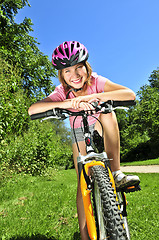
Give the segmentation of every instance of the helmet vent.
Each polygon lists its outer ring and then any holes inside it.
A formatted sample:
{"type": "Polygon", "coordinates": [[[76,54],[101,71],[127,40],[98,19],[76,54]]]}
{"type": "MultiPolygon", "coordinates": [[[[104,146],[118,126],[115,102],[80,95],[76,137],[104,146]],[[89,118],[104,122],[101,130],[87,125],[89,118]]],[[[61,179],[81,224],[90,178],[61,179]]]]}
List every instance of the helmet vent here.
{"type": "Polygon", "coordinates": [[[69,58],[69,49],[67,48],[66,47],[65,51],[68,58],[69,58]]]}
{"type": "Polygon", "coordinates": [[[74,48],[74,44],[75,43],[71,44],[71,53],[72,53],[74,48]]]}
{"type": "Polygon", "coordinates": [[[81,47],[80,46],[79,42],[77,42],[77,48],[81,47]]]}
{"type": "Polygon", "coordinates": [[[61,54],[64,55],[63,51],[62,50],[60,46],[58,49],[61,54]]]}

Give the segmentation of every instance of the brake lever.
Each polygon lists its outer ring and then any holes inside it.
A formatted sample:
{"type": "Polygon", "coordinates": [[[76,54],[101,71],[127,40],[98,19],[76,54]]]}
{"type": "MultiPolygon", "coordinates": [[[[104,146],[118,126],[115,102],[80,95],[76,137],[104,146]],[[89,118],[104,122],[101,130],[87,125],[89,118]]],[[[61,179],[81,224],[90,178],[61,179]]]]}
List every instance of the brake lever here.
{"type": "Polygon", "coordinates": [[[91,102],[91,105],[96,109],[98,107],[99,101],[95,101],[91,102]]]}
{"type": "Polygon", "coordinates": [[[129,108],[128,107],[124,107],[120,106],[122,107],[119,106],[118,107],[114,107],[113,110],[120,109],[129,110],[129,108]]]}
{"type": "Polygon", "coordinates": [[[56,119],[60,120],[62,118],[55,116],[51,116],[41,119],[40,123],[41,122],[42,122],[49,119],[56,119]]]}
{"type": "Polygon", "coordinates": [[[104,113],[111,113],[114,109],[111,103],[107,102],[106,102],[102,104],[101,105],[101,111],[104,113]]]}
{"type": "Polygon", "coordinates": [[[65,120],[67,117],[63,114],[61,113],[60,109],[56,108],[57,109],[53,109],[53,111],[54,115],[43,118],[41,121],[42,122],[45,120],[52,119],[65,120]]]}

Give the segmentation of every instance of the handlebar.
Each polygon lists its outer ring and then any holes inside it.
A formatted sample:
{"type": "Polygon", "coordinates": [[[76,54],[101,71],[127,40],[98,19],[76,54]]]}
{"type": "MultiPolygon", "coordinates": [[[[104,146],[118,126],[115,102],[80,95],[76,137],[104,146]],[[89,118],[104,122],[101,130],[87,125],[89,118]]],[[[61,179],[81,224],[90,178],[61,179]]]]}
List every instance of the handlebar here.
{"type": "Polygon", "coordinates": [[[109,105],[109,103],[114,107],[127,106],[131,106],[136,105],[136,103],[134,100],[120,101],[115,100],[117,101],[110,100],[106,102],[108,102],[109,105]]]}
{"type": "MultiPolygon", "coordinates": [[[[91,110],[87,110],[85,111],[83,110],[78,112],[74,112],[67,109],[57,108],[56,108],[43,112],[31,115],[31,120],[34,120],[42,118],[50,118],[50,117],[63,120],[67,118],[69,116],[82,116],[87,113],[89,115],[91,115],[91,110]]],[[[101,103],[100,105],[95,104],[93,105],[97,114],[97,112],[107,113],[111,112],[119,107],[119,108],[121,107],[132,106],[136,104],[137,103],[133,100],[123,101],[117,101],[109,100],[109,101],[101,103]]]]}

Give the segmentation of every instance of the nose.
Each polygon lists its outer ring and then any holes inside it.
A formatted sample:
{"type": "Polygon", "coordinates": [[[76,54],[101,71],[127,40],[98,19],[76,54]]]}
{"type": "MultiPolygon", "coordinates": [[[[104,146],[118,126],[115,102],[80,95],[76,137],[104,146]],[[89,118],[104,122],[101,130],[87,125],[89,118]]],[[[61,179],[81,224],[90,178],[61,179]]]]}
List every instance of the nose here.
{"type": "Polygon", "coordinates": [[[79,70],[75,69],[72,74],[72,78],[76,78],[80,76],[78,71],[79,70]]]}

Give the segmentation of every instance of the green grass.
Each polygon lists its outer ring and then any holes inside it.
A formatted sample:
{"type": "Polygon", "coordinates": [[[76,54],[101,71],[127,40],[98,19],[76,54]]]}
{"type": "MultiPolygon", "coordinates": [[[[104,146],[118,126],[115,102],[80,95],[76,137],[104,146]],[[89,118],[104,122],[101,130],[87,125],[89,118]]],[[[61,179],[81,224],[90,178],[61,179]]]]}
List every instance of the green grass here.
{"type": "MultiPolygon", "coordinates": [[[[3,179],[1,177],[0,200],[0,239],[5,240],[56,240],[63,240],[80,239],[78,225],[78,221],[76,211],[76,175],[75,170],[59,171],[51,171],[45,176],[34,177],[27,175],[16,175],[3,179]]],[[[159,233],[159,203],[158,184],[159,174],[138,174],[141,180],[141,185],[142,191],[129,194],[126,195],[129,203],[128,206],[128,217],[131,235],[131,240],[141,240],[158,239],[159,233]]]]}
{"type": "Polygon", "coordinates": [[[9,239],[39,239],[37,240],[44,239],[76,239],[75,235],[78,235],[78,221],[76,211],[76,175],[75,170],[71,171],[67,171],[51,172],[51,174],[44,177],[33,177],[26,175],[15,175],[1,186],[0,195],[0,239],[4,240],[9,239]]]}
{"type": "Polygon", "coordinates": [[[121,163],[121,166],[135,166],[150,165],[159,165],[159,158],[155,159],[154,159],[142,161],[127,162],[125,162],[121,163]]]}
{"type": "Polygon", "coordinates": [[[158,206],[159,198],[159,193],[158,186],[159,174],[157,173],[147,174],[143,173],[137,174],[140,178],[141,182],[141,191],[136,192],[127,194],[126,195],[129,203],[127,207],[128,215],[128,220],[130,228],[131,238],[133,240],[147,240],[152,239],[157,240],[159,235],[159,204],[158,206]]]}

